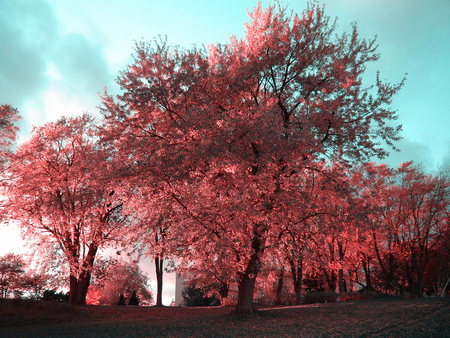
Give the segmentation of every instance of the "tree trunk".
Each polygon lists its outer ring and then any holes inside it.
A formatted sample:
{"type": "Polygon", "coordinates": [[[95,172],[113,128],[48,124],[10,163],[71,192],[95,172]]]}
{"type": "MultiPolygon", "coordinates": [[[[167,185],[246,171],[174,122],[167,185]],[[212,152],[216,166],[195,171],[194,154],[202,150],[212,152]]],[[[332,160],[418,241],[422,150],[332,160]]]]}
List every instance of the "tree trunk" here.
{"type": "Polygon", "coordinates": [[[91,244],[89,248],[88,253],[86,257],[83,262],[83,265],[81,273],[79,273],[78,277],[74,276],[71,273],[70,280],[70,287],[69,298],[68,302],[73,304],[82,305],[86,304],[86,297],[88,289],[90,284],[91,274],[95,258],[96,253],[98,249],[95,244],[91,244]]]}
{"type": "Polygon", "coordinates": [[[445,292],[450,281],[450,277],[448,278],[447,279],[447,280],[443,288],[440,293],[440,296],[443,297],[444,297],[445,293],[445,292]]]}
{"type": "Polygon", "coordinates": [[[338,274],[339,281],[338,285],[339,289],[339,295],[341,295],[346,292],[344,282],[343,273],[343,269],[339,269],[338,274]]]}
{"type": "Polygon", "coordinates": [[[390,293],[392,281],[394,265],[394,257],[392,253],[390,243],[389,244],[388,266],[385,265],[377,244],[376,234],[377,233],[373,232],[373,239],[374,247],[376,254],[378,262],[384,277],[385,287],[385,291],[386,293],[390,293]]]}
{"type": "Polygon", "coordinates": [[[338,242],[338,247],[339,259],[341,266],[341,267],[338,272],[338,279],[339,295],[341,295],[346,292],[346,288],[344,279],[343,275],[343,271],[342,264],[344,257],[344,252],[343,247],[341,242],[338,242]]]}
{"type": "MultiPolygon", "coordinates": [[[[253,305],[253,297],[254,289],[256,278],[256,276],[250,273],[247,273],[248,268],[245,273],[240,274],[239,286],[238,299],[237,305],[235,309],[235,314],[249,314],[254,312],[253,305]]],[[[249,265],[250,268],[250,262],[249,265]]]]}
{"type": "Polygon", "coordinates": [[[229,291],[229,285],[226,283],[222,283],[220,289],[219,288],[220,305],[224,305],[224,300],[228,297],[229,291]]]}
{"type": "Polygon", "coordinates": [[[423,298],[423,273],[419,267],[417,275],[418,275],[418,277],[417,294],[418,298],[423,298]]]}
{"type": "Polygon", "coordinates": [[[283,301],[282,298],[283,280],[284,271],[282,269],[281,271],[278,280],[277,288],[276,293],[276,305],[282,305],[283,301]]]}
{"type": "Polygon", "coordinates": [[[157,279],[157,291],[156,306],[163,306],[162,302],[163,282],[163,267],[164,259],[158,256],[155,256],[156,277],[157,279]]]}
{"type": "Polygon", "coordinates": [[[86,297],[89,285],[90,285],[90,280],[91,274],[88,272],[82,272],[78,278],[74,276],[70,276],[70,285],[69,298],[68,302],[73,304],[82,305],[86,304],[86,297]]]}
{"type": "Polygon", "coordinates": [[[238,299],[237,304],[235,310],[235,314],[248,314],[254,312],[253,305],[253,297],[256,278],[260,268],[260,257],[264,250],[264,244],[259,235],[255,233],[252,241],[252,245],[253,253],[247,266],[245,272],[239,274],[239,284],[238,299]]]}
{"type": "Polygon", "coordinates": [[[328,291],[333,292],[337,291],[336,290],[336,286],[337,278],[335,273],[332,269],[330,272],[330,274],[329,275],[325,267],[322,268],[326,279],[328,290],[328,291]]]}
{"type": "Polygon", "coordinates": [[[77,286],[78,284],[77,277],[71,274],[70,277],[70,285],[69,294],[69,298],[68,302],[71,303],[76,304],[76,298],[77,300],[76,294],[77,296],[77,291],[78,287],[77,286]]]}
{"type": "Polygon", "coordinates": [[[303,274],[302,263],[302,259],[300,259],[300,260],[296,262],[293,260],[289,260],[293,280],[293,284],[296,298],[296,304],[299,305],[303,303],[302,292],[303,274]]]}
{"type": "Polygon", "coordinates": [[[366,290],[372,290],[371,280],[370,265],[370,257],[364,255],[362,263],[365,276],[366,288],[366,290]]]}

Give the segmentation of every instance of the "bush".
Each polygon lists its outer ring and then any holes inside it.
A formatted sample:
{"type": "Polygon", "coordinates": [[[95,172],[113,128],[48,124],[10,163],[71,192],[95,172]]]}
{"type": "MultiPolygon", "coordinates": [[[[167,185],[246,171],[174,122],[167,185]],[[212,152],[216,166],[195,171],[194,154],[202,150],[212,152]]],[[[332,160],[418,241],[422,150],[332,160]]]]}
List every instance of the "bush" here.
{"type": "Polygon", "coordinates": [[[304,295],[303,303],[305,304],[322,303],[327,303],[336,302],[336,299],[337,301],[339,295],[335,292],[311,292],[313,293],[308,293],[304,295]]]}
{"type": "Polygon", "coordinates": [[[137,295],[136,296],[136,291],[133,291],[132,295],[129,300],[129,303],[127,304],[137,306],[139,305],[139,299],[137,295]]]}
{"type": "Polygon", "coordinates": [[[220,305],[220,300],[214,295],[210,297],[206,296],[204,292],[201,288],[196,288],[194,284],[194,286],[187,287],[182,291],[183,301],[184,305],[189,307],[202,306],[216,306],[220,305]]]}
{"type": "Polygon", "coordinates": [[[119,302],[116,304],[119,306],[125,306],[126,304],[125,299],[123,294],[120,294],[119,302]]]}
{"type": "Polygon", "coordinates": [[[67,293],[65,294],[62,292],[57,293],[55,290],[45,290],[43,293],[42,300],[46,301],[61,302],[67,302],[69,298],[69,294],[67,293]]]}

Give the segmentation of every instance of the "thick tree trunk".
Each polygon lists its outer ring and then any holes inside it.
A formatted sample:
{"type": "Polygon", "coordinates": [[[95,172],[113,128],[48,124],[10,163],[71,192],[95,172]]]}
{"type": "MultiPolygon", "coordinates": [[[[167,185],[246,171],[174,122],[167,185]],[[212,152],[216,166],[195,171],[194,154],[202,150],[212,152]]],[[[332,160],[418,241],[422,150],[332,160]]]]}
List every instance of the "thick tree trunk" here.
{"type": "Polygon", "coordinates": [[[70,285],[69,298],[68,302],[73,304],[82,305],[86,304],[86,297],[87,293],[90,283],[91,275],[91,271],[93,267],[94,262],[96,253],[98,249],[96,245],[92,244],[89,248],[88,253],[85,259],[84,259],[82,271],[77,278],[71,274],[70,279],[70,285]]]}
{"type": "Polygon", "coordinates": [[[414,282],[413,269],[407,261],[404,265],[405,267],[405,273],[408,284],[407,288],[407,292],[411,295],[413,295],[415,290],[414,289],[414,282]]]}
{"type": "Polygon", "coordinates": [[[237,305],[235,309],[235,314],[249,314],[254,312],[253,305],[253,296],[255,283],[256,279],[256,275],[251,274],[246,272],[240,275],[239,285],[238,300],[237,305]]]}
{"type": "Polygon", "coordinates": [[[253,253],[247,266],[245,272],[240,273],[239,284],[238,299],[237,304],[235,310],[235,314],[248,314],[254,312],[253,305],[253,297],[256,278],[260,268],[260,257],[264,250],[264,244],[262,240],[258,234],[255,234],[252,240],[252,245],[253,253]]]}
{"type": "Polygon", "coordinates": [[[73,304],[82,305],[86,304],[86,297],[89,285],[90,285],[90,280],[91,274],[87,272],[84,272],[77,278],[73,276],[70,276],[70,285],[69,298],[68,302],[73,304]]]}
{"type": "Polygon", "coordinates": [[[159,257],[160,256],[155,256],[156,277],[157,279],[157,291],[156,306],[163,306],[162,302],[163,282],[163,267],[164,259],[159,257]]]}

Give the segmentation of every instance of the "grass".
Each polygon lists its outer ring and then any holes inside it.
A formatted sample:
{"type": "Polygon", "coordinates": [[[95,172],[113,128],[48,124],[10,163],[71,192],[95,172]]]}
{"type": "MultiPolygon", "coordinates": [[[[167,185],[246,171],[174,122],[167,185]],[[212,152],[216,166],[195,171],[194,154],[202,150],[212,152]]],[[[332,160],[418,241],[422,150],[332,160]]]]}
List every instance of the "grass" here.
{"type": "Polygon", "coordinates": [[[423,299],[379,299],[316,304],[297,306],[262,308],[254,315],[236,316],[231,314],[232,308],[223,307],[197,308],[90,306],[79,307],[61,303],[0,301],[0,337],[6,337],[129,337],[311,337],[450,337],[450,298],[425,298],[423,299]]]}

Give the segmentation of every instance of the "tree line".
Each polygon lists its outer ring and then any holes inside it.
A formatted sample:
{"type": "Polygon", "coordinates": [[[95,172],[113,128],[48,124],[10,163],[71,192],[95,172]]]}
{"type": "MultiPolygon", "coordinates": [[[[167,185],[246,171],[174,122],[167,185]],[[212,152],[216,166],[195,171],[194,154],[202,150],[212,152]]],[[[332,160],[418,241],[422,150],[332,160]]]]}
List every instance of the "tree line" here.
{"type": "MultiPolygon", "coordinates": [[[[150,287],[148,278],[137,263],[109,257],[109,259],[99,258],[93,270],[93,277],[86,298],[86,304],[95,305],[118,305],[122,298],[123,305],[148,305],[153,305],[153,297],[150,287]]],[[[69,301],[69,292],[57,291],[59,289],[64,289],[66,276],[59,270],[45,268],[23,255],[9,253],[0,257],[0,298],[22,298],[58,302],[69,301]]]]}
{"type": "MultiPolygon", "coordinates": [[[[448,180],[444,172],[434,175],[426,174],[408,162],[395,169],[371,163],[372,157],[385,158],[400,138],[401,126],[392,126],[398,115],[388,107],[404,82],[393,84],[381,80],[378,73],[373,87],[364,87],[362,79],[367,64],[378,60],[375,40],[360,39],[355,24],[350,34],[335,35],[336,26],[324,12],[324,8],[310,3],[300,16],[277,3],[264,9],[260,3],[250,13],[244,38],[231,37],[228,43],[188,49],[171,46],[163,38],[135,43],[134,61],[116,79],[123,93],[116,96],[103,93],[99,121],[88,113],[35,127],[29,140],[18,147],[16,153],[4,152],[3,188],[6,198],[2,203],[3,218],[19,223],[24,235],[50,260],[59,254],[69,275],[70,303],[85,303],[98,251],[110,247],[130,249],[153,258],[156,266],[158,286],[156,304],[161,305],[164,260],[176,257],[178,273],[194,275],[205,284],[215,284],[220,298],[227,298],[232,283],[238,287],[236,313],[251,313],[257,279],[264,271],[280,281],[289,270],[297,302],[301,302],[304,276],[324,279],[327,289],[344,292],[356,284],[389,292],[410,292],[419,296],[429,277],[440,291],[445,289],[448,228],[447,206],[448,180]]],[[[17,115],[11,107],[2,105],[2,111],[8,111],[17,115]]],[[[9,123],[7,137],[14,134],[9,123]]]]}

